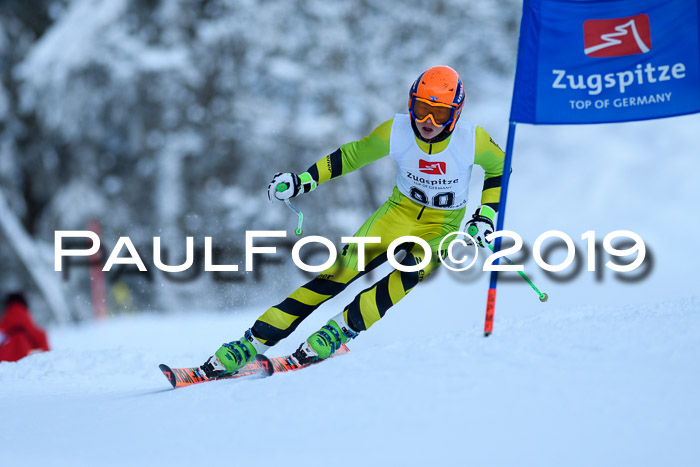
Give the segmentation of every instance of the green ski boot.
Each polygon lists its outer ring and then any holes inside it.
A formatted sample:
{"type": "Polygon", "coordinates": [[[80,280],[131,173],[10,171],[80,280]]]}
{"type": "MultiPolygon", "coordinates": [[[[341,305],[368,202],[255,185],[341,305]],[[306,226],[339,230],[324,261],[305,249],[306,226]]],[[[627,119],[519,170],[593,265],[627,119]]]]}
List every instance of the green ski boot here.
{"type": "Polygon", "coordinates": [[[202,369],[208,378],[213,378],[228,374],[234,373],[252,361],[258,353],[264,353],[269,347],[263,344],[253,336],[249,329],[241,340],[223,344],[200,368],[202,369]]]}
{"type": "Polygon", "coordinates": [[[344,317],[344,312],[342,312],[331,320],[318,331],[313,334],[293,353],[293,357],[302,365],[311,363],[328,358],[343,344],[356,337],[359,333],[353,330],[347,323],[344,317]]]}

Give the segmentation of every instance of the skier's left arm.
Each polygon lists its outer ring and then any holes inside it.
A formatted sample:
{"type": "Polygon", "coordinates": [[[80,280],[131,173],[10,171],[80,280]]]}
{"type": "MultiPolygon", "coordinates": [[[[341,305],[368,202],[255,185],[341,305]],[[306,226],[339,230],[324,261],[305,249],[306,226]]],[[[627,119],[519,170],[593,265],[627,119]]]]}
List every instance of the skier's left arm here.
{"type": "Polygon", "coordinates": [[[478,126],[476,130],[475,153],[474,162],[482,167],[485,173],[481,200],[481,204],[473,215],[471,220],[467,224],[468,233],[474,237],[480,246],[489,243],[484,237],[494,231],[494,222],[500,198],[502,178],[504,167],[505,154],[484,129],[478,126]]]}
{"type": "Polygon", "coordinates": [[[485,174],[481,200],[481,204],[490,207],[495,213],[498,209],[498,204],[500,199],[501,185],[504,166],[505,154],[486,131],[478,126],[476,130],[475,153],[475,164],[480,165],[484,170],[485,174]]]}

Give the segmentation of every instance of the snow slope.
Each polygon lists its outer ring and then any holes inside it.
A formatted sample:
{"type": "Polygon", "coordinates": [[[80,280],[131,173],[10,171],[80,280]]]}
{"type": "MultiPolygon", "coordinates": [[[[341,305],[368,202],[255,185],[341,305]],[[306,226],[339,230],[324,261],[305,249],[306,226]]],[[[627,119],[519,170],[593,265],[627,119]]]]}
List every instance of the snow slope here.
{"type": "MultiPolygon", "coordinates": [[[[17,363],[0,363],[0,441],[4,466],[124,466],[178,465],[251,462],[292,466],[328,462],[345,465],[436,465],[439,461],[466,465],[697,466],[700,414],[698,358],[700,354],[700,299],[692,298],[638,306],[558,308],[525,301],[521,310],[501,310],[494,336],[481,338],[482,312],[470,309],[447,281],[432,281],[415,290],[412,302],[404,301],[369,332],[350,344],[352,353],[303,371],[259,380],[220,381],[172,391],[156,367],[161,362],[183,367],[200,363],[222,342],[246,327],[260,310],[228,315],[201,312],[184,315],[141,315],[52,331],[53,352],[33,355],[17,363]],[[435,295],[446,297],[437,306],[435,295]]],[[[271,352],[274,356],[290,350],[334,311],[327,306],[303,324],[293,336],[271,352]]]]}

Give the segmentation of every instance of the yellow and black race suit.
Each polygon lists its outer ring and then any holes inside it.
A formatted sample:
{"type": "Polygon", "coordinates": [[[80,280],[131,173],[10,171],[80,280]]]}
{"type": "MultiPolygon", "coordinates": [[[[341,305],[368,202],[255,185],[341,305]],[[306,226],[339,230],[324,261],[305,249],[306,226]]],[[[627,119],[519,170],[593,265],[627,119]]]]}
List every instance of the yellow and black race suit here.
{"type": "MultiPolygon", "coordinates": [[[[345,320],[356,332],[366,330],[385,315],[386,311],[440,265],[438,246],[446,235],[458,231],[464,218],[466,206],[450,209],[443,204],[438,207],[432,205],[418,187],[404,194],[395,186],[389,199],[363,223],[354,236],[381,237],[381,243],[365,245],[365,271],[359,271],[357,243],[345,245],[334,264],[309,282],[295,290],[282,302],[268,309],[255,323],[252,329],[253,335],[263,343],[270,346],[285,338],[321,304],[343,291],[350,283],[386,261],[386,249],[392,241],[403,236],[416,236],[426,241],[431,249],[431,262],[416,273],[395,270],[357,295],[344,309],[345,320]]],[[[440,175],[423,175],[441,173],[446,164],[437,160],[439,155],[449,147],[467,162],[471,174],[471,165],[479,164],[485,172],[481,201],[496,210],[499,200],[504,158],[502,151],[481,127],[470,126],[471,143],[459,147],[449,146],[456,138],[454,133],[441,142],[431,144],[423,142],[411,134],[412,141],[401,141],[402,146],[391,141],[391,137],[408,139],[405,129],[402,133],[393,128],[403,116],[398,116],[380,125],[365,138],[345,144],[310,167],[308,171],[319,184],[351,172],[389,154],[398,147],[410,146],[412,151],[420,150],[415,172],[420,178],[411,173],[399,173],[399,177],[411,175],[414,179],[429,183],[441,183],[445,181],[440,175]]],[[[419,244],[406,244],[406,255],[400,264],[410,266],[419,264],[427,254],[419,244]]],[[[435,203],[445,203],[449,196],[434,197],[435,203]]],[[[468,179],[459,182],[469,184],[468,179]]]]}

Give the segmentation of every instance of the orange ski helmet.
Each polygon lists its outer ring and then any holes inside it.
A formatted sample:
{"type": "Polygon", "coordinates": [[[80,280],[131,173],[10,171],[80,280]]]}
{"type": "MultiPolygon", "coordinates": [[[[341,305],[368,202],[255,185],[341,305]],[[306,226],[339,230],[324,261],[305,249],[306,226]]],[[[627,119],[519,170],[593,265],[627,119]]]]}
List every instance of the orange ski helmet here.
{"type": "Polygon", "coordinates": [[[458,73],[453,69],[447,66],[436,66],[428,69],[418,77],[410,88],[408,105],[410,115],[415,122],[422,122],[429,118],[438,126],[447,126],[448,132],[452,131],[462,111],[465,95],[462,81],[458,73]]]}

